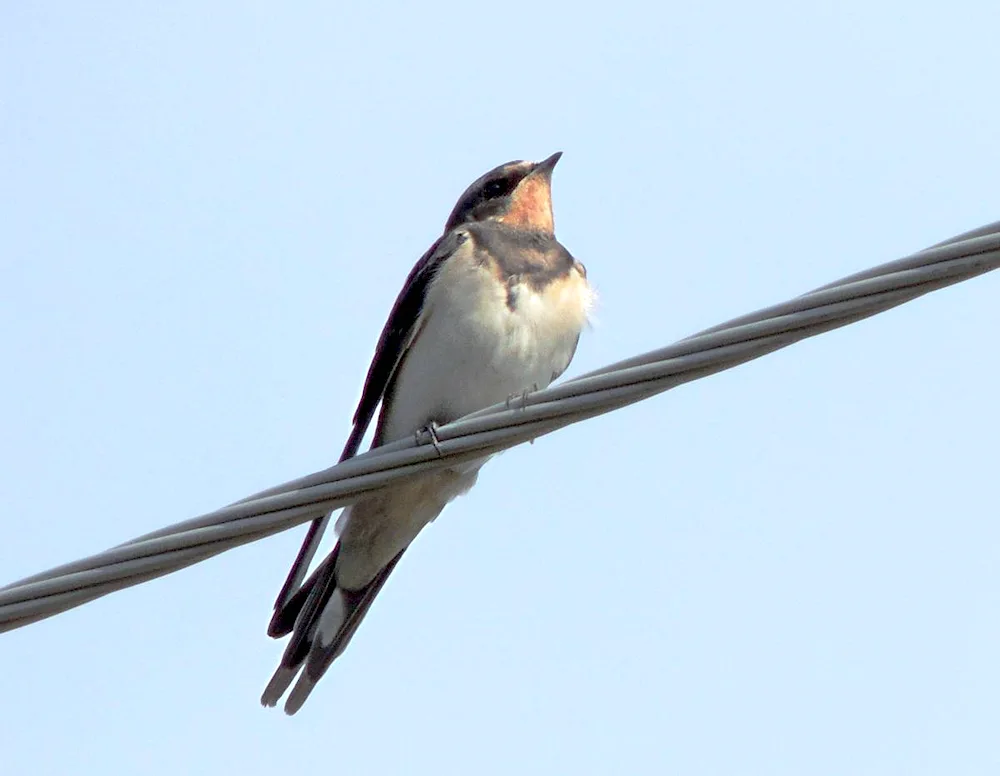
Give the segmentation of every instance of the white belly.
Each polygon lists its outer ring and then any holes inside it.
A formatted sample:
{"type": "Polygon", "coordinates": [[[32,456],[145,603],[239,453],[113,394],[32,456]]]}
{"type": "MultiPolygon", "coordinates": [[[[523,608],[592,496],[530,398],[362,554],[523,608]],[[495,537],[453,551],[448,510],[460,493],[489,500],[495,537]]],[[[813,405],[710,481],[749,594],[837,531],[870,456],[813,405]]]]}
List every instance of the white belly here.
{"type": "Polygon", "coordinates": [[[538,292],[525,283],[513,289],[517,300],[513,310],[507,304],[507,290],[500,286],[487,268],[470,262],[448,261],[428,290],[424,324],[406,357],[396,381],[393,400],[385,420],[383,442],[396,440],[426,426],[432,420],[441,424],[528,390],[544,388],[568,366],[592,301],[592,294],[585,279],[575,271],[538,292]]]}
{"type": "MultiPolygon", "coordinates": [[[[406,437],[434,422],[444,423],[527,390],[546,387],[570,362],[593,296],[584,277],[575,270],[538,293],[525,284],[516,289],[517,301],[513,310],[507,305],[507,293],[485,267],[467,261],[448,261],[428,290],[422,327],[404,358],[382,426],[382,443],[406,437]]],[[[436,517],[450,500],[471,488],[486,458],[410,480],[347,508],[337,523],[342,548],[337,565],[338,583],[349,589],[358,589],[413,540],[425,525],[436,517]]]]}

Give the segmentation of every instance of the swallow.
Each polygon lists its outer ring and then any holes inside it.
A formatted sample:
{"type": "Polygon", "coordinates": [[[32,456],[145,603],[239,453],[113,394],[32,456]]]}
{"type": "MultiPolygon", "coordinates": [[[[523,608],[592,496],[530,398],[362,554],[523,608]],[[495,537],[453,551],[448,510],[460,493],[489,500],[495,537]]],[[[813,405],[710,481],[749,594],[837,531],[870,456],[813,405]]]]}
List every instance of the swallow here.
{"type": "MultiPolygon", "coordinates": [[[[440,236],[413,267],[381,333],[341,459],[354,457],[377,408],[381,407],[371,448],[419,433],[445,423],[530,390],[546,387],[569,367],[594,299],[584,267],[555,239],[551,192],[552,172],[562,153],[556,153],[541,162],[514,161],[498,166],[473,182],[459,198],[440,236]]],[[[337,544],[302,584],[331,515],[313,521],[277,600],[267,634],[275,638],[291,635],[278,667],[262,695],[261,704],[274,707],[297,677],[283,709],[290,715],[299,710],[330,665],[343,652],[375,598],[412,540],[451,500],[472,488],[486,457],[402,482],[346,507],[336,524],[337,544]]]]}

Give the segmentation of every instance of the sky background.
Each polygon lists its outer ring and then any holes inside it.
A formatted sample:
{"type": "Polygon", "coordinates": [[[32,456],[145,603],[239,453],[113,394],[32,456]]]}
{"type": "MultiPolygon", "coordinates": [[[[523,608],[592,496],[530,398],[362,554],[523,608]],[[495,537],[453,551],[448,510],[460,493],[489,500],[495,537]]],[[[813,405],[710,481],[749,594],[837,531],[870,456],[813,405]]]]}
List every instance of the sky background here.
{"type": "MultiPolygon", "coordinates": [[[[568,375],[595,369],[1000,218],[998,4],[908,2],[720,3],[391,4],[137,3],[4,3],[0,18],[0,582],[11,582],[332,464],[340,450],[381,325],[410,267],[436,236],[461,190],[499,162],[566,152],[553,178],[558,237],[587,267],[601,301],[568,375]]],[[[349,647],[296,718],[257,704],[283,646],[264,636],[271,603],[301,540],[302,527],[0,637],[0,736],[5,774],[470,774],[986,774],[1000,769],[1000,522],[997,517],[999,275],[988,275],[506,453],[416,541],[349,647]]]]}

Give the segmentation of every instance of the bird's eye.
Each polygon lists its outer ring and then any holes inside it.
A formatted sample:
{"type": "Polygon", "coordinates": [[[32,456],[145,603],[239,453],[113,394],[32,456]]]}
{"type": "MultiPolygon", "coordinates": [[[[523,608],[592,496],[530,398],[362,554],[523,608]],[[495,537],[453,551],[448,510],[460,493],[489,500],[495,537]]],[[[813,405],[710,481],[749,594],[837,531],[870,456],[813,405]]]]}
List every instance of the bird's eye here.
{"type": "Polygon", "coordinates": [[[510,179],[499,179],[490,182],[485,185],[483,189],[483,199],[489,199],[498,198],[507,195],[513,188],[510,179]]]}

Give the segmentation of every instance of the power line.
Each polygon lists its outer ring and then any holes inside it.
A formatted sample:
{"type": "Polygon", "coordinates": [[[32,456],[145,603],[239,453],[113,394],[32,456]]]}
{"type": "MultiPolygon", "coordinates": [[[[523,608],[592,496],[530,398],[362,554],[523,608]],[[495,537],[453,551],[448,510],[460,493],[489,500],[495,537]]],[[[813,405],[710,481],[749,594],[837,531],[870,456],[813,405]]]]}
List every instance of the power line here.
{"type": "Polygon", "coordinates": [[[580,421],[632,404],[685,383],[732,367],[810,337],[884,311],[935,290],[1000,267],[1000,221],[956,237],[908,257],[848,277],[791,300],[714,327],[669,346],[628,359],[567,382],[477,412],[437,429],[437,444],[416,436],[374,450],[324,470],[270,489],[219,510],[140,537],[106,551],[27,578],[0,589],[0,631],[15,629],[126,587],[130,587],[202,561],[227,550],[302,524],[406,477],[461,462],[482,458],[580,421]]]}

